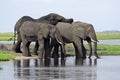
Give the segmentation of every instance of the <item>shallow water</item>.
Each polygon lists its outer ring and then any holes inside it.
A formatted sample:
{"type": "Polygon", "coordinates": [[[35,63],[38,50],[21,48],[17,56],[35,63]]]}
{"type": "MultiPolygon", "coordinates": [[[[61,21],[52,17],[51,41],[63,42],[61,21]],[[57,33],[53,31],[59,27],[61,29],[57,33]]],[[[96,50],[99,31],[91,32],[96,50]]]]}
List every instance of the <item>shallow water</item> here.
{"type": "MultiPolygon", "coordinates": [[[[120,45],[120,40],[99,40],[98,44],[107,44],[116,45],[120,45]]],[[[0,41],[0,43],[5,44],[13,44],[13,41],[0,41]]],[[[85,43],[87,43],[86,40],[85,43]]],[[[31,43],[34,44],[34,42],[31,43]]]]}
{"type": "Polygon", "coordinates": [[[101,59],[95,59],[94,57],[91,59],[80,60],[76,60],[75,57],[67,57],[66,60],[53,60],[55,59],[47,60],[32,59],[28,60],[16,60],[4,62],[0,62],[0,67],[2,67],[2,70],[0,70],[0,80],[119,80],[120,78],[119,74],[120,72],[120,65],[119,60],[120,62],[120,56],[101,56],[101,59]]]}

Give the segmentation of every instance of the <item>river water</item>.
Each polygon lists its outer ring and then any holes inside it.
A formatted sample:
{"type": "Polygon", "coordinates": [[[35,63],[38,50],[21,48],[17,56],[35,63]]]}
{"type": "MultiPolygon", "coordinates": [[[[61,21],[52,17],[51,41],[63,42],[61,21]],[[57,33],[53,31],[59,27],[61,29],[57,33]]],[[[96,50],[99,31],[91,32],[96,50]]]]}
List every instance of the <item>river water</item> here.
{"type": "MultiPolygon", "coordinates": [[[[120,45],[120,40],[99,40],[98,44],[107,44],[116,45],[120,45]]],[[[0,43],[5,44],[12,44],[14,42],[12,41],[0,41],[0,43]]],[[[86,41],[85,42],[86,44],[86,41]]],[[[33,42],[33,44],[34,44],[34,43],[33,42]]]]}
{"type": "Polygon", "coordinates": [[[13,60],[4,62],[0,62],[0,66],[2,69],[0,71],[0,80],[120,80],[120,74],[119,76],[120,70],[120,65],[119,60],[120,62],[120,56],[101,56],[101,59],[95,59],[95,57],[92,57],[92,59],[87,59],[89,58],[82,60],[76,60],[75,57],[68,57],[64,60],[58,59],[60,60],[53,60],[55,59],[48,60],[30,59],[22,60],[24,59],[18,60],[13,60]]]}

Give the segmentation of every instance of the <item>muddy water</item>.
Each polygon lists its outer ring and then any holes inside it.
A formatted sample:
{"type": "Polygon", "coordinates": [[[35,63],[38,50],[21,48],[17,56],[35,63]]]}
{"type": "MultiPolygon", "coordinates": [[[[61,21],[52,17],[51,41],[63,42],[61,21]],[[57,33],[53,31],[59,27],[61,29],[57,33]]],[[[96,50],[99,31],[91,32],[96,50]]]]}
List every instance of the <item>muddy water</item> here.
{"type": "Polygon", "coordinates": [[[67,60],[53,60],[55,59],[47,60],[31,59],[29,60],[16,60],[4,62],[0,62],[0,68],[1,66],[2,70],[0,70],[0,80],[119,80],[120,78],[120,65],[119,60],[120,62],[120,56],[101,56],[101,59],[95,59],[94,57],[91,59],[80,60],[76,60],[75,57],[69,57],[65,59],[67,60]]]}

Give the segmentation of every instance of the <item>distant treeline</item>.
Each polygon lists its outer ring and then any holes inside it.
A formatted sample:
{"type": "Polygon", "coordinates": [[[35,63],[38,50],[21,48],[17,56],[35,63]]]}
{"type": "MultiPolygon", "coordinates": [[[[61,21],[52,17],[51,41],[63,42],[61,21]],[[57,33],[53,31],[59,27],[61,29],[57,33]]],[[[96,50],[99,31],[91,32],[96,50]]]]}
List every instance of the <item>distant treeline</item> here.
{"type": "Polygon", "coordinates": [[[118,30],[112,30],[110,31],[106,31],[96,32],[99,33],[120,33],[120,31],[118,30]]]}
{"type": "MultiPolygon", "coordinates": [[[[98,40],[107,40],[116,39],[120,39],[120,31],[104,31],[102,32],[96,32],[98,40]]],[[[12,33],[0,33],[0,41],[8,41],[13,40],[14,36],[13,38],[14,34],[12,33]]]]}

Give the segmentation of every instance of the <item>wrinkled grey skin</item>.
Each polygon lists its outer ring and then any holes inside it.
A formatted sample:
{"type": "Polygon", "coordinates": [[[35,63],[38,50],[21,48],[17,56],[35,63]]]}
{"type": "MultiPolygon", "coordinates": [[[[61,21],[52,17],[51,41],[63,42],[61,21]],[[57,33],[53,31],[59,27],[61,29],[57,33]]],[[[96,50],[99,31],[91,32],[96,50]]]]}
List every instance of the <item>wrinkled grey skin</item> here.
{"type": "MultiPolygon", "coordinates": [[[[14,41],[13,50],[17,53],[21,53],[20,46],[22,41],[21,38],[19,31],[20,28],[23,23],[27,21],[39,22],[53,24],[51,25],[55,25],[59,22],[61,22],[72,23],[73,21],[73,19],[69,18],[71,19],[67,19],[62,16],[59,15],[55,13],[51,13],[38,19],[34,19],[29,16],[24,16],[19,19],[15,25],[14,32],[14,41]],[[17,41],[15,44],[15,40],[16,34],[18,35],[17,37],[17,41]]],[[[36,50],[35,49],[35,51],[36,51],[36,50]]]]}
{"type": "MultiPolygon", "coordinates": [[[[74,22],[71,24],[67,23],[63,23],[61,22],[56,25],[56,26],[58,29],[59,30],[64,42],[67,43],[73,43],[73,44],[75,48],[76,57],[77,59],[82,58],[86,58],[86,51],[83,44],[83,40],[86,40],[88,42],[90,50],[90,53],[89,58],[91,57],[92,53],[92,46],[91,42],[93,41],[94,45],[94,52],[93,52],[96,57],[99,58],[99,56],[97,54],[97,40],[98,42],[95,31],[92,24],[90,24],[82,22],[74,22]]],[[[58,52],[59,44],[56,44],[54,40],[51,45],[51,50],[53,46],[55,46],[55,50],[53,52],[53,57],[56,56],[54,57],[58,57],[58,52]]]]}
{"type": "Polygon", "coordinates": [[[44,53],[45,54],[45,58],[50,58],[50,54],[45,52],[45,45],[44,47],[45,43],[45,39],[55,38],[58,42],[59,44],[60,42],[62,46],[63,45],[63,41],[62,38],[58,32],[59,32],[57,28],[54,26],[50,24],[37,22],[29,21],[25,21],[27,22],[24,22],[20,28],[21,29],[19,29],[23,44],[23,56],[31,56],[29,49],[29,46],[31,41],[35,41],[38,42],[39,46],[40,53],[38,54],[39,56],[39,58],[43,58],[44,53]]]}

